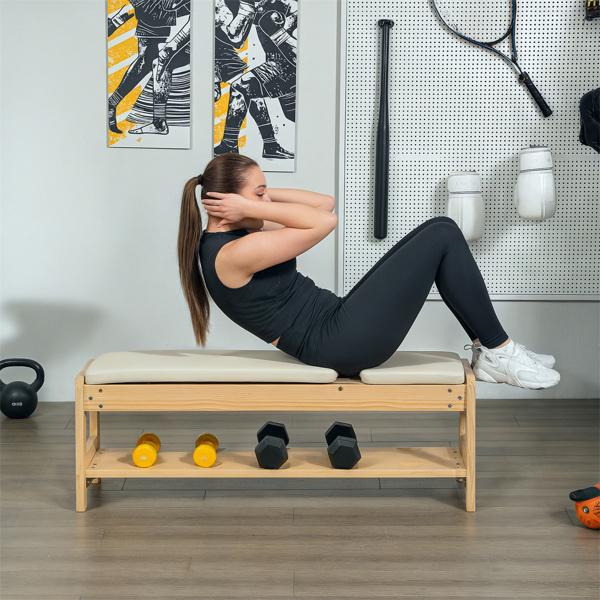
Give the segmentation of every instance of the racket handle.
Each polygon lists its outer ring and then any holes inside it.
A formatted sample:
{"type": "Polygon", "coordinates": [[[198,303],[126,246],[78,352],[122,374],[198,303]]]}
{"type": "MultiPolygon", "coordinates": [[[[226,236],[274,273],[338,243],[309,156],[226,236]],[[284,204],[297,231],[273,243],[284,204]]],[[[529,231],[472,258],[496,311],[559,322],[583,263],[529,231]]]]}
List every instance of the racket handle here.
{"type": "Polygon", "coordinates": [[[532,97],[540,109],[544,117],[549,117],[553,112],[548,105],[532,81],[527,73],[524,72],[520,74],[519,79],[520,82],[525,84],[532,97]]]}

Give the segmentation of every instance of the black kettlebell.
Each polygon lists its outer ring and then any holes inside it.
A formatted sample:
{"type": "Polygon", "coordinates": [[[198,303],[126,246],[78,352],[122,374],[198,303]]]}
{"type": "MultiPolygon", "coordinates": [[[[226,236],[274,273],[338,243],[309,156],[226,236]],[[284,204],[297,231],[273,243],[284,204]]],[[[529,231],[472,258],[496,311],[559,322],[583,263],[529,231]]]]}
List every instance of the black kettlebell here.
{"type": "Polygon", "coordinates": [[[0,380],[0,409],[3,414],[10,418],[17,419],[25,418],[31,415],[35,410],[38,403],[37,392],[42,386],[44,382],[44,371],[41,365],[35,361],[28,359],[5,359],[0,361],[0,371],[5,368],[10,367],[31,367],[36,373],[36,379],[31,385],[24,382],[17,381],[6,384],[0,380]]]}

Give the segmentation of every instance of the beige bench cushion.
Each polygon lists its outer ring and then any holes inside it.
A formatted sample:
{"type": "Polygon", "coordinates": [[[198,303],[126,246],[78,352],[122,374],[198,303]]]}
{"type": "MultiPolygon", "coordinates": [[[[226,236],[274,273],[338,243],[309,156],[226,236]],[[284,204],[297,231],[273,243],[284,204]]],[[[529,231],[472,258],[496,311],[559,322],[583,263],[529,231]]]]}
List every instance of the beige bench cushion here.
{"type": "MultiPolygon", "coordinates": [[[[336,380],[338,374],[332,369],[309,366],[277,350],[269,351],[188,350],[184,351],[152,351],[114,352],[101,355],[90,364],[85,375],[85,382],[92,385],[116,383],[241,382],[296,383],[330,383],[336,380]]],[[[379,367],[363,370],[359,376],[365,384],[456,384],[464,382],[464,369],[460,358],[456,353],[440,352],[418,352],[400,351],[379,367]]]]}
{"type": "Polygon", "coordinates": [[[464,383],[465,379],[464,367],[459,354],[447,352],[418,352],[398,351],[389,360],[377,367],[364,370],[360,373],[361,380],[368,384],[457,384],[464,383]]]}
{"type": "Polygon", "coordinates": [[[334,370],[306,365],[278,350],[268,351],[188,350],[190,351],[148,351],[114,352],[101,355],[93,361],[86,371],[85,380],[87,384],[182,382],[216,382],[329,383],[335,381],[337,374],[334,370]]]}

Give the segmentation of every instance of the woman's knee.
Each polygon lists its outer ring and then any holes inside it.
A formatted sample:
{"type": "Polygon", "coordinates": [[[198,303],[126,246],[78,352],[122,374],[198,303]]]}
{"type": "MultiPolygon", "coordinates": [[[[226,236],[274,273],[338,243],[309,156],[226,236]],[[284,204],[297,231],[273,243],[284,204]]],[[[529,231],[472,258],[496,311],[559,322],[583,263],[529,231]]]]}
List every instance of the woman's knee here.
{"type": "Polygon", "coordinates": [[[431,225],[427,229],[429,236],[444,247],[466,244],[465,238],[459,226],[451,219],[447,217],[439,217],[432,221],[431,225]]]}
{"type": "Polygon", "coordinates": [[[448,217],[438,217],[434,223],[432,224],[438,232],[439,232],[443,235],[458,236],[462,238],[464,237],[460,228],[456,222],[452,219],[448,217]]]}
{"type": "Polygon", "coordinates": [[[457,223],[452,219],[448,217],[444,216],[440,216],[429,219],[424,225],[433,226],[439,224],[447,224],[455,228],[459,229],[457,223]]]}

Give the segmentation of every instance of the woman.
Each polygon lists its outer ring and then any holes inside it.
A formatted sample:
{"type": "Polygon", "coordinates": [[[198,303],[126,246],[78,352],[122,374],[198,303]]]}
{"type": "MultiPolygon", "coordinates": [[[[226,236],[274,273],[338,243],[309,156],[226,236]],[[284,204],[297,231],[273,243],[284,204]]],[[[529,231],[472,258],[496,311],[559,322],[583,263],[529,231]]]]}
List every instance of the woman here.
{"type": "Polygon", "coordinates": [[[552,356],[534,354],[511,340],[500,325],[480,273],[462,233],[453,220],[441,216],[425,222],[390,249],[344,298],[316,286],[312,280],[296,272],[296,257],[316,245],[336,228],[333,197],[301,190],[270,189],[268,194],[264,175],[254,160],[239,154],[223,154],[210,161],[203,174],[188,181],[183,193],[178,244],[180,275],[184,293],[189,306],[197,342],[205,346],[209,315],[209,294],[222,311],[243,328],[307,364],[331,368],[343,376],[356,376],[361,370],[382,364],[397,350],[415,320],[435,282],[442,298],[472,340],[474,375],[481,381],[510,384],[529,389],[543,389],[557,384],[560,379],[552,356]],[[204,233],[195,194],[196,186],[202,186],[201,201],[209,217],[204,233]]]}

